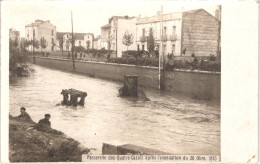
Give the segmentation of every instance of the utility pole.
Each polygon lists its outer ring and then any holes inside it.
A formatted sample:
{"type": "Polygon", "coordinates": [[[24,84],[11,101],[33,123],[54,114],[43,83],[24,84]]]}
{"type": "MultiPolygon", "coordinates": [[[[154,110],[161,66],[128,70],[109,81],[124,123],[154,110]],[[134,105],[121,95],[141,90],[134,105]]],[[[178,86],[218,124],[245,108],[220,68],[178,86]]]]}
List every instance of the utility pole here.
{"type": "Polygon", "coordinates": [[[36,63],[35,60],[34,47],[34,41],[35,43],[34,39],[35,35],[35,30],[33,28],[33,40],[32,44],[33,48],[33,52],[32,50],[34,61],[34,65],[36,63]]]}
{"type": "Polygon", "coordinates": [[[72,50],[71,48],[72,55],[73,69],[74,71],[75,69],[75,64],[73,51],[74,49],[74,43],[73,30],[73,21],[72,10],[71,12],[71,17],[72,31],[72,50]]]}
{"type": "Polygon", "coordinates": [[[158,85],[159,90],[162,90],[163,88],[163,82],[164,84],[163,80],[164,82],[163,78],[164,74],[161,73],[164,71],[164,60],[163,47],[163,43],[162,39],[163,35],[163,6],[161,6],[160,19],[160,42],[159,57],[159,87],[158,85]],[[162,70],[161,68],[162,66],[162,70]]]}

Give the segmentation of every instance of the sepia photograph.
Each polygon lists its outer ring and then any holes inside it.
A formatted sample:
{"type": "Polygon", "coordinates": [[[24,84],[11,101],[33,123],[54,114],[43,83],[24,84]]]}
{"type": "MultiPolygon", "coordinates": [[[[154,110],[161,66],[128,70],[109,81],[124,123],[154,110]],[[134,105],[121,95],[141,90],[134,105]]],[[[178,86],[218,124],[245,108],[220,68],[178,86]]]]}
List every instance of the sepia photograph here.
{"type": "Polygon", "coordinates": [[[8,6],[9,54],[9,94],[8,157],[10,162],[83,162],[101,159],[125,160],[150,159],[167,162],[194,161],[221,162],[221,54],[222,6],[209,4],[181,4],[172,2],[150,1],[143,1],[139,3],[115,3],[91,1],[74,3],[48,2],[32,3],[12,2],[8,6]]]}

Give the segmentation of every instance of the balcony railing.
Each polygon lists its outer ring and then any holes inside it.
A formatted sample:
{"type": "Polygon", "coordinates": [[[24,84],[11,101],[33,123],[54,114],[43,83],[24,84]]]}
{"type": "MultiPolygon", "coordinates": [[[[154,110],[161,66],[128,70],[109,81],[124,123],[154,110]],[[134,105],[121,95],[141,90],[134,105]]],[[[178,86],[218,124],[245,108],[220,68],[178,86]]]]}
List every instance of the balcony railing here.
{"type": "Polygon", "coordinates": [[[167,35],[162,35],[161,38],[162,41],[167,41],[168,40],[167,35]]]}
{"type": "Polygon", "coordinates": [[[146,37],[145,36],[141,36],[140,38],[140,42],[145,42],[146,41],[146,37]]]}
{"type": "Polygon", "coordinates": [[[171,41],[176,41],[177,39],[177,35],[175,34],[171,35],[169,37],[170,42],[171,41]]]}

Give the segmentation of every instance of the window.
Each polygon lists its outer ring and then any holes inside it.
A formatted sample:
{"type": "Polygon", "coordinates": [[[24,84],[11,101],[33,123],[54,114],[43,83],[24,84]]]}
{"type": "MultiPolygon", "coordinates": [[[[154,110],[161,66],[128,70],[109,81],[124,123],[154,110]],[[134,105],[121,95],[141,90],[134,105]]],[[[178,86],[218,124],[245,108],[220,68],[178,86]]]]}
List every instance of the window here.
{"type": "Polygon", "coordinates": [[[137,50],[139,51],[140,50],[140,46],[138,44],[137,46],[137,50]]]}
{"type": "Polygon", "coordinates": [[[54,32],[52,29],[52,37],[54,33],[54,32]]]}
{"type": "Polygon", "coordinates": [[[162,51],[164,56],[166,53],[166,45],[163,45],[163,50],[162,51]]]}
{"type": "Polygon", "coordinates": [[[67,38],[69,38],[68,34],[67,33],[67,38]]]}
{"type": "Polygon", "coordinates": [[[81,41],[79,41],[79,46],[81,46],[81,41]]]}
{"type": "Polygon", "coordinates": [[[176,33],[176,26],[173,26],[172,33],[174,36],[176,33]]]}
{"type": "Polygon", "coordinates": [[[33,36],[35,36],[35,29],[33,29],[33,36]]]}
{"type": "Polygon", "coordinates": [[[173,44],[172,47],[172,54],[176,53],[175,52],[175,44],[173,44]]]}
{"type": "Polygon", "coordinates": [[[143,27],[142,31],[142,35],[144,38],[145,34],[145,29],[143,27]]]}
{"type": "Polygon", "coordinates": [[[144,52],[144,45],[142,45],[142,49],[144,52]]]}
{"type": "Polygon", "coordinates": [[[165,26],[163,29],[163,35],[166,35],[166,31],[167,29],[165,26]]]}

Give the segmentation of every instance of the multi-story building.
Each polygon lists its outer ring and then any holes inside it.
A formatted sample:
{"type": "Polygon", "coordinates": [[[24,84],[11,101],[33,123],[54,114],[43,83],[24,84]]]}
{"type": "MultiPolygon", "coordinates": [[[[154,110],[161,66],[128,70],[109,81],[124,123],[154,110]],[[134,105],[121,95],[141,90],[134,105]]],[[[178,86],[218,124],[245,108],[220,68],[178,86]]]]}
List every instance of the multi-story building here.
{"type": "Polygon", "coordinates": [[[11,41],[15,42],[16,40],[17,44],[17,48],[21,47],[20,46],[20,32],[18,31],[13,30],[15,29],[9,29],[9,37],[11,41]]]}
{"type": "Polygon", "coordinates": [[[99,35],[98,37],[94,38],[94,44],[93,48],[98,50],[101,49],[101,36],[99,35]]]}
{"type": "MultiPolygon", "coordinates": [[[[33,37],[35,41],[37,40],[40,44],[40,39],[43,38],[47,41],[47,46],[45,50],[49,52],[57,50],[56,49],[56,26],[50,23],[50,21],[36,20],[34,23],[26,25],[25,28],[26,41],[27,40],[33,40],[33,37]]],[[[41,46],[39,46],[39,49],[35,48],[35,51],[39,51],[41,50],[41,46]]],[[[31,50],[33,49],[32,45],[30,45],[28,49],[31,50]]]]}
{"type": "MultiPolygon", "coordinates": [[[[94,41],[94,35],[91,33],[73,33],[74,35],[75,45],[73,46],[78,47],[84,47],[86,49],[93,49],[94,41]]],[[[60,50],[60,45],[59,43],[61,39],[61,36],[63,39],[63,50],[66,51],[71,51],[72,46],[71,41],[72,37],[71,33],[65,32],[57,32],[57,40],[58,50],[60,50]]]]}
{"type": "Polygon", "coordinates": [[[123,37],[126,32],[133,35],[133,44],[128,47],[128,50],[136,50],[135,42],[136,38],[136,24],[136,19],[135,17],[121,16],[114,16],[109,19],[109,23],[108,24],[101,27],[101,47],[107,49],[109,49],[116,52],[116,56],[119,57],[123,56],[122,55],[122,52],[127,50],[127,48],[122,42],[123,37]]]}
{"type": "Polygon", "coordinates": [[[220,41],[220,20],[216,18],[203,9],[199,9],[190,11],[171,13],[162,15],[159,11],[156,16],[141,18],[137,18],[136,27],[137,35],[136,33],[137,39],[136,44],[138,49],[143,50],[147,50],[147,37],[152,30],[155,41],[156,46],[160,52],[161,52],[165,55],[172,52],[176,56],[183,56],[181,55],[189,56],[193,53],[198,56],[207,56],[211,54],[217,55],[220,41]],[[162,45],[162,47],[159,46],[162,45]]]}
{"type": "Polygon", "coordinates": [[[88,34],[84,35],[84,44],[83,44],[86,49],[93,49],[94,47],[94,34],[92,33],[86,33],[88,34]]]}

